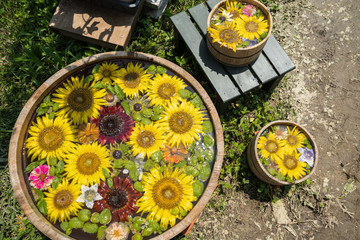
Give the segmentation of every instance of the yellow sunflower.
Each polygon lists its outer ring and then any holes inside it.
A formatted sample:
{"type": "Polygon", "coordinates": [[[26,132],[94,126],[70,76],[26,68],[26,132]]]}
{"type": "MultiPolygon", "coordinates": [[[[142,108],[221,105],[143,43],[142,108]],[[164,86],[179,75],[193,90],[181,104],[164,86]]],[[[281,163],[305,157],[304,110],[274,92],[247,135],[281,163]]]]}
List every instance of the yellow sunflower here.
{"type": "Polygon", "coordinates": [[[58,219],[61,222],[69,220],[71,215],[76,215],[83,205],[84,204],[76,201],[81,194],[81,187],[73,181],[73,182],[69,184],[67,179],[64,178],[61,184],[54,190],[49,187],[49,192],[44,192],[46,197],[44,198],[47,205],[47,214],[51,222],[55,223],[58,219]]]}
{"type": "Polygon", "coordinates": [[[69,116],[73,121],[76,125],[88,122],[88,118],[95,118],[99,116],[100,105],[106,105],[106,100],[103,98],[106,94],[106,90],[102,89],[98,90],[91,87],[94,85],[95,81],[92,83],[84,83],[84,77],[80,81],[78,77],[71,77],[71,81],[69,80],[64,84],[64,88],[58,88],[53,95],[54,96],[53,101],[59,103],[60,110],[55,114],[69,116]]]}
{"type": "Polygon", "coordinates": [[[225,11],[229,12],[232,17],[232,19],[234,19],[239,18],[242,14],[242,9],[240,9],[237,5],[238,2],[232,1],[227,1],[226,4],[225,10],[224,8],[220,8],[219,11],[221,12],[225,11]]]}
{"type": "Polygon", "coordinates": [[[132,151],[134,156],[141,153],[145,153],[149,158],[154,152],[159,151],[164,142],[163,133],[163,132],[157,123],[152,123],[147,125],[137,124],[134,129],[130,137],[130,141],[126,143],[132,147],[132,151]]]}
{"type": "Polygon", "coordinates": [[[258,18],[254,16],[249,17],[245,15],[241,15],[240,18],[239,18],[235,20],[236,24],[236,28],[242,37],[247,39],[250,40],[254,40],[254,38],[260,39],[260,35],[264,33],[268,32],[269,26],[268,21],[263,19],[265,18],[262,16],[258,18]]]}
{"type": "Polygon", "coordinates": [[[159,121],[161,127],[166,134],[164,139],[167,140],[170,147],[174,146],[176,144],[177,148],[182,143],[187,146],[196,140],[199,140],[199,134],[203,134],[202,127],[202,123],[205,118],[205,113],[197,108],[190,102],[185,100],[178,104],[169,104],[165,109],[161,115],[162,117],[159,121]]]}
{"type": "Polygon", "coordinates": [[[148,213],[147,218],[148,220],[152,219],[159,222],[162,228],[166,229],[170,223],[171,227],[175,225],[177,219],[181,219],[182,217],[181,213],[190,211],[193,206],[192,202],[197,200],[193,193],[193,186],[194,180],[192,175],[187,176],[184,171],[184,169],[176,168],[173,171],[171,165],[166,167],[163,173],[160,171],[159,167],[152,168],[150,172],[144,173],[144,175],[141,182],[143,186],[144,194],[136,203],[139,208],[138,212],[148,213]]]}
{"type": "Polygon", "coordinates": [[[151,99],[151,104],[156,105],[161,105],[166,106],[167,104],[176,103],[182,99],[178,93],[179,89],[183,89],[187,86],[186,85],[183,81],[183,80],[175,76],[169,76],[168,74],[164,73],[163,75],[157,74],[156,75],[153,80],[149,86],[148,91],[149,98],[151,99]]]}
{"type": "Polygon", "coordinates": [[[26,147],[28,151],[28,156],[32,155],[31,160],[34,160],[37,156],[41,159],[46,158],[47,160],[53,157],[60,159],[64,158],[67,152],[74,148],[76,140],[75,133],[76,131],[73,126],[70,126],[69,119],[61,117],[56,117],[53,119],[49,119],[47,114],[42,117],[37,117],[36,122],[37,123],[33,122],[28,131],[29,135],[30,135],[26,141],[26,147]]]}
{"type": "Polygon", "coordinates": [[[306,173],[306,162],[300,162],[299,159],[301,153],[291,152],[291,153],[284,151],[283,151],[280,157],[282,159],[279,159],[275,162],[278,164],[279,170],[280,173],[285,176],[288,175],[291,179],[295,178],[297,180],[303,177],[306,173]]]}
{"type": "Polygon", "coordinates": [[[242,40],[240,36],[240,32],[235,28],[234,22],[228,23],[229,22],[224,22],[224,24],[213,27],[208,27],[208,31],[211,37],[213,42],[217,42],[219,41],[221,43],[220,46],[225,46],[230,49],[231,49],[235,52],[236,52],[237,44],[241,44],[242,40]]]}
{"type": "Polygon", "coordinates": [[[115,81],[122,89],[126,95],[132,99],[136,94],[138,97],[140,92],[144,92],[147,89],[148,83],[151,77],[151,74],[147,74],[145,69],[136,64],[134,66],[132,62],[127,65],[127,68],[124,68],[120,69],[120,73],[119,76],[115,81]]]}
{"type": "Polygon", "coordinates": [[[260,153],[261,157],[266,159],[269,158],[274,161],[276,161],[280,159],[280,156],[283,151],[283,148],[281,148],[280,143],[272,132],[269,132],[269,135],[267,139],[265,136],[260,136],[257,146],[258,149],[260,149],[260,153]]]}
{"type": "Polygon", "coordinates": [[[119,68],[118,65],[111,63],[104,62],[99,68],[98,72],[94,74],[94,77],[95,81],[100,81],[100,79],[102,83],[108,85],[112,85],[113,81],[119,76],[120,72],[118,69],[119,68]]]}
{"type": "Polygon", "coordinates": [[[108,170],[111,166],[109,154],[106,146],[102,146],[96,142],[91,143],[93,144],[85,144],[76,146],[65,158],[65,173],[68,179],[72,179],[72,181],[81,185],[89,186],[95,184],[95,183],[100,184],[100,180],[106,181],[103,174],[102,169],[108,170]]]}
{"type": "Polygon", "coordinates": [[[301,143],[305,140],[306,140],[306,136],[298,130],[296,126],[290,131],[289,127],[287,127],[288,131],[288,134],[286,138],[280,141],[280,146],[283,147],[286,152],[297,152],[297,149],[305,146],[301,143]]]}

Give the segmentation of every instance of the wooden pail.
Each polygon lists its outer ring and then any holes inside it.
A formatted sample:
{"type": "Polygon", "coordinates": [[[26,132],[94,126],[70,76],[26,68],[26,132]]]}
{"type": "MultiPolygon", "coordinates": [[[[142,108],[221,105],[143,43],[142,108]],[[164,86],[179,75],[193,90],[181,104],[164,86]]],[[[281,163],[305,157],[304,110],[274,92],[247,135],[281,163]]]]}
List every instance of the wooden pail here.
{"type": "MultiPolygon", "coordinates": [[[[271,34],[273,23],[272,17],[266,6],[259,2],[255,0],[245,0],[240,2],[242,2],[250,4],[255,6],[261,10],[264,14],[269,24],[269,30],[267,36],[259,43],[253,46],[245,48],[237,48],[235,53],[232,49],[230,49],[224,46],[220,47],[222,43],[218,42],[213,42],[213,39],[208,32],[206,37],[207,41],[207,45],[210,52],[215,59],[221,63],[228,66],[234,67],[238,67],[245,66],[251,63],[257,59],[271,34]]],[[[224,8],[226,4],[226,0],[223,0],[216,5],[211,11],[208,17],[207,21],[207,25],[209,28],[212,17],[222,6],[224,8]]]]}
{"type": "MultiPolygon", "coordinates": [[[[161,234],[152,238],[159,240],[171,239],[188,227],[200,214],[211,197],[213,192],[216,188],[223,160],[224,152],[224,145],[223,134],[220,120],[216,110],[210,98],[202,86],[187,72],[173,63],[160,57],[142,53],[117,51],[98,54],[77,61],[65,67],[56,73],[41,85],[28,101],[22,110],[15,124],[10,142],[8,158],[11,183],[17,200],[21,208],[30,221],[43,233],[51,239],[75,239],[67,235],[52,223],[39,211],[34,202],[32,194],[24,177],[25,141],[27,134],[28,128],[32,121],[35,112],[46,96],[64,81],[74,74],[83,74],[86,69],[93,68],[96,64],[108,61],[134,61],[145,62],[165,67],[165,68],[184,80],[187,84],[193,88],[202,99],[214,128],[214,138],[216,145],[216,153],[212,168],[212,172],[207,184],[202,195],[198,200],[191,211],[180,221],[177,224],[161,234]]],[[[77,239],[88,239],[90,238],[74,237],[77,239]]]]}
{"type": "Polygon", "coordinates": [[[253,173],[262,181],[269,184],[276,186],[281,186],[299,183],[309,178],[314,172],[317,166],[318,162],[318,151],[317,146],[313,138],[307,130],[303,127],[293,122],[289,121],[280,120],[271,122],[262,128],[253,138],[247,149],[247,157],[249,166],[253,173]],[[304,177],[298,180],[296,180],[292,183],[286,181],[282,181],[271,175],[266,169],[261,162],[258,156],[257,145],[260,137],[266,129],[270,128],[270,126],[281,125],[295,126],[303,133],[304,133],[310,143],[313,147],[314,153],[314,164],[312,169],[310,173],[304,177]]]}

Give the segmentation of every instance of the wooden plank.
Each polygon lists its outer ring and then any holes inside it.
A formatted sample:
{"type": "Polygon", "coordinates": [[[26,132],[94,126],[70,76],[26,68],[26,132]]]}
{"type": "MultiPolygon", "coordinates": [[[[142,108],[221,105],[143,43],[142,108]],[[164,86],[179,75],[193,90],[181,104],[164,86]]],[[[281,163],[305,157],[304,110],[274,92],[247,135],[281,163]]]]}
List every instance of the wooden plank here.
{"type": "Polygon", "coordinates": [[[199,28],[204,36],[206,35],[207,31],[207,20],[209,13],[209,11],[207,7],[203,4],[199,4],[189,9],[190,16],[192,17],[199,28]]]}
{"type": "Polygon", "coordinates": [[[67,36],[75,38],[80,40],[107,47],[113,48],[117,45],[124,49],[127,45],[130,39],[132,31],[135,25],[145,0],[142,0],[135,14],[133,14],[115,9],[101,6],[94,6],[86,1],[80,0],[61,0],[50,22],[49,26],[53,29],[67,36]]]}
{"type": "Polygon", "coordinates": [[[259,83],[257,79],[252,73],[247,66],[243,67],[226,67],[226,69],[231,75],[231,76],[239,87],[243,94],[259,86],[259,83]]]}
{"type": "Polygon", "coordinates": [[[270,82],[270,81],[275,79],[279,76],[276,72],[275,70],[263,54],[262,52],[256,61],[251,64],[250,63],[250,67],[256,75],[262,84],[264,84],[270,82]]]}
{"type": "Polygon", "coordinates": [[[216,4],[217,4],[222,0],[209,0],[206,2],[210,9],[214,8],[216,4]]]}
{"type": "Polygon", "coordinates": [[[264,47],[263,51],[266,56],[270,61],[275,68],[279,75],[282,75],[286,73],[295,69],[295,66],[284,50],[277,41],[272,34],[271,34],[265,46],[264,47]]]}
{"type": "Polygon", "coordinates": [[[205,40],[202,37],[191,21],[189,16],[184,12],[178,14],[171,17],[171,20],[182,37],[190,50],[199,64],[224,103],[232,100],[240,96],[240,92],[228,76],[223,68],[211,55],[207,48],[205,40]]]}

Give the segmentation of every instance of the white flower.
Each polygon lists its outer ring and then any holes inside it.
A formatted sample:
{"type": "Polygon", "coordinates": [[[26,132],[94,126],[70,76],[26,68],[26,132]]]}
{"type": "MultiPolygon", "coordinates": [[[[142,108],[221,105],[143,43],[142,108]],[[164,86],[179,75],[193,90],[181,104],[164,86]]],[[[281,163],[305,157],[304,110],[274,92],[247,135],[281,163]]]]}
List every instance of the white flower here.
{"type": "Polygon", "coordinates": [[[215,21],[219,21],[214,25],[219,25],[227,21],[227,22],[231,22],[232,20],[232,15],[228,12],[224,10],[220,13],[214,15],[212,20],[215,21]]]}
{"type": "Polygon", "coordinates": [[[90,187],[84,186],[86,185],[81,185],[81,190],[82,194],[80,195],[76,201],[79,202],[85,202],[87,208],[92,209],[95,201],[103,199],[103,198],[98,192],[98,184],[94,184],[94,185],[90,187]]]}
{"type": "Polygon", "coordinates": [[[106,230],[106,239],[109,240],[123,240],[127,239],[127,237],[130,231],[129,227],[124,224],[125,223],[119,222],[113,222],[106,230]]]}

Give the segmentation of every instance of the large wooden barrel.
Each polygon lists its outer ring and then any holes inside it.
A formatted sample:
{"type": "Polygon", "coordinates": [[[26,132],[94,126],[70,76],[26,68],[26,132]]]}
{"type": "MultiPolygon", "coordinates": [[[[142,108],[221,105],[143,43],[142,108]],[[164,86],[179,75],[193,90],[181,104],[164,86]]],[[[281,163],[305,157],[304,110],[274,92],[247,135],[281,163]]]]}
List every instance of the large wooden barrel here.
{"type": "Polygon", "coordinates": [[[265,168],[261,162],[258,155],[257,144],[261,135],[262,135],[264,131],[268,129],[272,126],[281,125],[286,125],[295,127],[296,126],[301,132],[305,134],[310,143],[313,147],[314,153],[314,164],[309,174],[302,178],[294,181],[295,184],[299,183],[311,177],[315,170],[317,166],[318,162],[318,149],[313,137],[310,134],[304,127],[295,123],[291,121],[280,120],[271,122],[262,128],[253,138],[247,149],[247,157],[249,166],[253,173],[262,181],[269,184],[276,186],[281,186],[293,184],[293,183],[282,181],[271,175],[265,168]]]}
{"type": "MultiPolygon", "coordinates": [[[[259,56],[267,41],[270,36],[272,30],[273,24],[272,16],[266,6],[258,1],[254,0],[246,0],[242,1],[239,1],[253,5],[260,9],[264,14],[269,24],[269,30],[267,36],[259,43],[253,46],[245,48],[237,48],[235,53],[233,50],[221,45],[220,41],[214,42],[208,31],[206,38],[207,40],[207,45],[210,52],[215,59],[221,63],[228,66],[234,67],[238,67],[245,66],[255,61],[259,56]]],[[[209,28],[212,17],[222,6],[224,8],[226,4],[226,0],[223,0],[218,3],[211,11],[208,17],[207,21],[207,25],[209,28]]]]}
{"type": "Polygon", "coordinates": [[[93,68],[96,64],[106,61],[144,61],[152,63],[156,65],[165,67],[184,80],[187,84],[193,88],[202,99],[207,109],[207,112],[214,127],[214,138],[216,145],[216,155],[213,163],[211,175],[202,195],[198,200],[191,211],[180,221],[176,225],[152,239],[170,239],[177,235],[189,226],[200,214],[209,200],[216,187],[222,164],[224,152],[224,143],[222,129],[220,120],[216,110],[210,98],[202,86],[187,72],[173,63],[162,58],[142,53],[136,53],[118,51],[114,52],[102,53],[79,60],[65,67],[57,72],[41,85],[28,101],[22,110],[15,124],[10,142],[8,158],[11,183],[17,200],[20,206],[30,221],[42,232],[51,239],[74,239],[58,229],[38,210],[27,185],[24,175],[24,160],[25,156],[24,151],[25,147],[24,142],[27,134],[28,128],[32,121],[36,110],[45,97],[56,87],[75,73],[80,73],[89,66],[93,68]]]}

